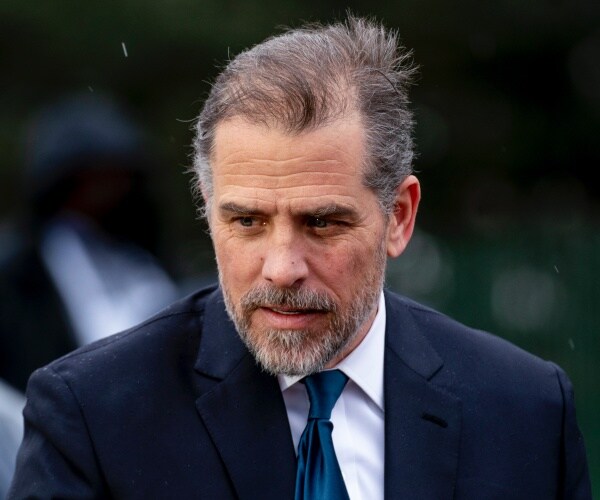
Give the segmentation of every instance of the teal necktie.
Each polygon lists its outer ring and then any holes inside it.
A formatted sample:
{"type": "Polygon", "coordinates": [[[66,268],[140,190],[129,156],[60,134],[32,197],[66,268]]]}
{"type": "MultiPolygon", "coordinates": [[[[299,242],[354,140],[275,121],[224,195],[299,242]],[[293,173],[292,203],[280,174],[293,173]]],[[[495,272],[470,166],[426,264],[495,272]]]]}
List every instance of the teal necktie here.
{"type": "Polygon", "coordinates": [[[344,387],[348,380],[347,376],[338,370],[317,373],[306,377],[302,382],[305,383],[310,402],[310,407],[307,424],[300,439],[298,450],[298,463],[295,494],[295,500],[348,500],[349,498],[335,453],[332,438],[333,425],[330,420],[331,412],[344,387]]]}

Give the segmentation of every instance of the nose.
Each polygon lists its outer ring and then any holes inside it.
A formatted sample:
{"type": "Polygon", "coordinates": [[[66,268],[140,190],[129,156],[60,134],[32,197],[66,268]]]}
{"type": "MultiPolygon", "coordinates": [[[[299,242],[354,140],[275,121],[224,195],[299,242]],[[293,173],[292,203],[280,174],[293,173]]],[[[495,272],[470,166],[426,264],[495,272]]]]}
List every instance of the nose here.
{"type": "Polygon", "coordinates": [[[274,231],[269,240],[267,249],[264,255],[264,261],[262,267],[262,277],[277,287],[284,288],[299,286],[308,277],[308,266],[306,261],[304,248],[300,237],[295,235],[293,228],[287,228],[274,231]]]}

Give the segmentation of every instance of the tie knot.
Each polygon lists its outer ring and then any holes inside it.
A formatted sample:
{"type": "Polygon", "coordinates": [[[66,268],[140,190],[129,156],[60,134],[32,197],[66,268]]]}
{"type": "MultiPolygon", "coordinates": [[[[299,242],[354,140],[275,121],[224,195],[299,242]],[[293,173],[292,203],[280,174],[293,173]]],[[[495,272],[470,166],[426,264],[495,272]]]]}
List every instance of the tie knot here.
{"type": "Polygon", "coordinates": [[[339,370],[333,370],[316,373],[307,377],[302,381],[305,383],[310,403],[309,419],[330,419],[332,410],[344,387],[348,380],[347,376],[339,370]]]}

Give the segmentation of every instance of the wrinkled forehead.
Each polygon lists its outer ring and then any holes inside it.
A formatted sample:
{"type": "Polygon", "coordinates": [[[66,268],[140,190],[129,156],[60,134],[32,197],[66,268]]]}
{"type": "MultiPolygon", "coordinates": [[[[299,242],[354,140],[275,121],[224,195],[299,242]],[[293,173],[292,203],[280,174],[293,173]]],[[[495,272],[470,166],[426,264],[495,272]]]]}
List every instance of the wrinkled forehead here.
{"type": "Polygon", "coordinates": [[[309,213],[360,213],[360,207],[366,204],[373,205],[375,195],[364,183],[362,165],[364,134],[359,120],[350,119],[336,122],[312,131],[292,135],[280,130],[249,124],[241,120],[224,123],[218,128],[216,135],[216,146],[213,157],[213,195],[211,199],[214,207],[221,207],[222,212],[299,215],[309,213]]]}
{"type": "Polygon", "coordinates": [[[291,164],[321,162],[320,168],[327,169],[326,161],[341,162],[362,167],[365,150],[365,133],[358,112],[324,124],[319,127],[307,129],[300,132],[290,131],[276,124],[256,123],[244,117],[236,117],[220,122],[215,129],[214,145],[211,156],[213,173],[218,173],[219,167],[227,165],[242,166],[255,160],[259,162],[279,162],[282,167],[291,164]]]}
{"type": "Polygon", "coordinates": [[[223,123],[216,130],[214,151],[212,156],[213,186],[217,192],[243,185],[247,189],[262,190],[262,197],[270,197],[269,189],[292,196],[308,189],[322,193],[348,188],[359,189],[363,184],[362,166],[364,136],[360,121],[353,117],[337,121],[327,126],[297,134],[290,134],[279,129],[248,123],[242,119],[231,120],[223,123]]]}

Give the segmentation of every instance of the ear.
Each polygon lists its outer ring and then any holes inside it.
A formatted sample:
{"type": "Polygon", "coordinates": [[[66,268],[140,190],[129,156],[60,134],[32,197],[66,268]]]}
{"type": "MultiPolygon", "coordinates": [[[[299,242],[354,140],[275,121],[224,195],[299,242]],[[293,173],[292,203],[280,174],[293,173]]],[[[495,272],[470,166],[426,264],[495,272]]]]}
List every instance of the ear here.
{"type": "Polygon", "coordinates": [[[419,181],[415,176],[409,175],[396,190],[396,198],[393,212],[390,217],[387,233],[387,256],[394,258],[402,254],[409,242],[413,232],[416,218],[417,211],[421,195],[419,181]]]}

